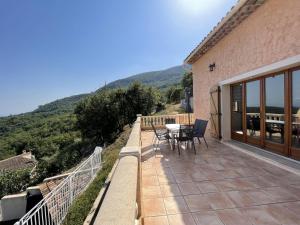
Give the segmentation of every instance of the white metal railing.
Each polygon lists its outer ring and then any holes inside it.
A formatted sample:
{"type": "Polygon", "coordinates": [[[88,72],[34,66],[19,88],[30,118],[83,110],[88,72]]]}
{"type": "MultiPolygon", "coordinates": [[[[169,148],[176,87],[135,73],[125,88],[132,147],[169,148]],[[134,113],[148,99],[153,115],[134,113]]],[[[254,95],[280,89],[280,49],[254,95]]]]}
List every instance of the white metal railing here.
{"type": "Polygon", "coordinates": [[[48,194],[33,208],[18,221],[14,225],[58,225],[62,223],[71,205],[74,200],[89,184],[95,177],[97,172],[101,169],[102,163],[101,156],[102,148],[96,147],[92,155],[86,160],[54,189],[48,194]]]}

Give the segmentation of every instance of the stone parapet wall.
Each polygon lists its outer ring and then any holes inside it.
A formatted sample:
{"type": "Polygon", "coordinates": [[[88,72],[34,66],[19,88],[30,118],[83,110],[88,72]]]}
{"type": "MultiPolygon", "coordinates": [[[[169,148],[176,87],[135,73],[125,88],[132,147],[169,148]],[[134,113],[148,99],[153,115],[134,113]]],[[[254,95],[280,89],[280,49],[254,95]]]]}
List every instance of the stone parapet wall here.
{"type": "Polygon", "coordinates": [[[140,204],[139,205],[140,197],[140,187],[139,187],[141,147],[141,115],[138,115],[135,123],[134,124],[126,146],[120,151],[120,158],[111,179],[109,187],[93,224],[98,225],[132,225],[136,224],[138,220],[140,204]]]}

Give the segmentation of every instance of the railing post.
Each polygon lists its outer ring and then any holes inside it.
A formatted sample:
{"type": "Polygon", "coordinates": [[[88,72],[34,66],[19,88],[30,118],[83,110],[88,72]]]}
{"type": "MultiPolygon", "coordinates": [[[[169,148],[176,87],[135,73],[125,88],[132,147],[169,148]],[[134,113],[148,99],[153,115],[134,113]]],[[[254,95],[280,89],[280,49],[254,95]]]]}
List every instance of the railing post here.
{"type": "Polygon", "coordinates": [[[73,181],[73,176],[70,176],[69,179],[69,183],[68,181],[69,185],[69,191],[70,205],[73,201],[73,184],[72,179],[73,181]]]}
{"type": "Polygon", "coordinates": [[[100,166],[102,163],[102,148],[100,147],[96,147],[95,150],[95,155],[97,155],[98,154],[100,166]]]}
{"type": "Polygon", "coordinates": [[[91,170],[90,174],[91,172],[91,177],[95,176],[94,175],[93,170],[93,157],[90,158],[90,164],[91,168],[90,172],[91,170]]]}

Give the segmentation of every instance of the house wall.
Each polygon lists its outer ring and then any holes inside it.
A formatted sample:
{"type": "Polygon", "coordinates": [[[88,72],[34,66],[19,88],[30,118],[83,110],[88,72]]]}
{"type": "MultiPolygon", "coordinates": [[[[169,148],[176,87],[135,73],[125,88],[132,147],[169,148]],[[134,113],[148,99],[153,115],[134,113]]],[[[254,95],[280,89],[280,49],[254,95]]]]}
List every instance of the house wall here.
{"type": "MultiPolygon", "coordinates": [[[[194,111],[197,118],[209,119],[210,107],[210,102],[209,92],[210,88],[220,82],[228,79],[256,69],[285,59],[300,54],[300,0],[268,0],[254,12],[245,20],[220,41],[202,57],[192,65],[194,84],[194,111]],[[214,71],[210,73],[208,65],[215,62],[216,66],[214,71]]],[[[228,123],[228,119],[224,120],[224,116],[229,117],[230,107],[227,107],[230,103],[228,100],[229,88],[224,86],[220,89],[226,90],[225,96],[220,97],[228,102],[222,102],[222,109],[226,109],[223,113],[222,121],[228,123]]]]}

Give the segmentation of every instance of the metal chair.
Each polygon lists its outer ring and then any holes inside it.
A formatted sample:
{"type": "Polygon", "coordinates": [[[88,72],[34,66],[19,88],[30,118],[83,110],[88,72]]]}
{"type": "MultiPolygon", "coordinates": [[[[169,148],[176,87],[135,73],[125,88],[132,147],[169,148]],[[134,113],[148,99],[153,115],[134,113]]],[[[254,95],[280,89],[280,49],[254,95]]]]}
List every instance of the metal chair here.
{"type": "Polygon", "coordinates": [[[166,131],[160,131],[156,129],[153,123],[151,123],[152,128],[154,131],[155,135],[153,139],[153,147],[155,152],[159,146],[159,145],[161,141],[166,141],[167,139],[168,143],[171,138],[168,132],[166,131]]]}
{"type": "Polygon", "coordinates": [[[187,142],[191,141],[192,143],[193,148],[196,155],[196,150],[193,135],[193,126],[189,125],[180,125],[179,134],[174,136],[177,142],[178,152],[179,156],[180,154],[180,146],[182,142],[185,142],[187,145],[187,142]]]}
{"type": "Polygon", "coordinates": [[[197,138],[199,142],[199,144],[201,143],[200,138],[203,138],[207,148],[208,148],[208,145],[205,138],[205,133],[208,122],[209,121],[198,119],[196,119],[195,122],[193,132],[193,138],[197,138]]]}

